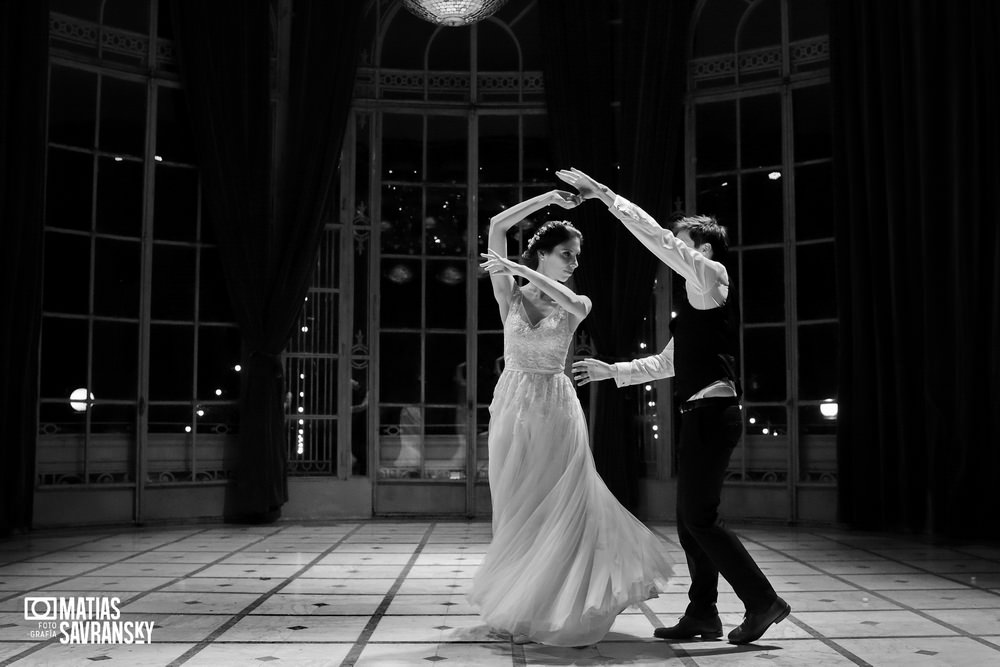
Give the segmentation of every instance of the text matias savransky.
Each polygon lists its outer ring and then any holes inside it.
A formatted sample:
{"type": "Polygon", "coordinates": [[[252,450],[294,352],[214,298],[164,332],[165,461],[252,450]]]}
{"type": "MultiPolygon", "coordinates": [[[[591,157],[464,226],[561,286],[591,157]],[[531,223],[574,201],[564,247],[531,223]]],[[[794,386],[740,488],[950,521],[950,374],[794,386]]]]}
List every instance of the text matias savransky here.
{"type": "Polygon", "coordinates": [[[58,636],[61,644],[147,644],[152,642],[153,621],[141,621],[121,620],[120,597],[79,596],[75,597],[25,597],[24,619],[38,621],[38,629],[30,631],[29,636],[33,638],[46,639],[58,636]]]}

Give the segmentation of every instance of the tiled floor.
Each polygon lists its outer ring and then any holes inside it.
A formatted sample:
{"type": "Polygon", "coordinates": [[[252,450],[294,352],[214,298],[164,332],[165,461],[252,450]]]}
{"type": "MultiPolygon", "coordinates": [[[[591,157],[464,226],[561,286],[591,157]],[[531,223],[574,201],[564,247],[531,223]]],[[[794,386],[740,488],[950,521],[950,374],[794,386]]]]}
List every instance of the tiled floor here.
{"type": "MultiPolygon", "coordinates": [[[[485,628],[463,597],[489,541],[489,522],[370,521],[315,524],[280,524],[259,527],[211,526],[48,532],[0,541],[0,665],[116,664],[121,665],[425,665],[599,665],[676,663],[680,665],[1000,665],[1000,545],[935,546],[909,538],[821,529],[750,526],[736,528],[778,591],[793,607],[792,615],[753,645],[738,647],[719,641],[667,643],[651,638],[653,626],[672,623],[686,605],[687,573],[672,525],[651,525],[678,565],[668,593],[621,614],[605,641],[582,650],[515,644],[485,628]],[[40,621],[25,619],[25,597],[120,598],[120,624],[154,623],[150,644],[62,644],[58,638],[33,638],[40,621]]],[[[727,631],[741,621],[742,606],[724,583],[719,605],[727,631]]],[[[47,609],[45,601],[33,605],[39,615],[47,609]]]]}

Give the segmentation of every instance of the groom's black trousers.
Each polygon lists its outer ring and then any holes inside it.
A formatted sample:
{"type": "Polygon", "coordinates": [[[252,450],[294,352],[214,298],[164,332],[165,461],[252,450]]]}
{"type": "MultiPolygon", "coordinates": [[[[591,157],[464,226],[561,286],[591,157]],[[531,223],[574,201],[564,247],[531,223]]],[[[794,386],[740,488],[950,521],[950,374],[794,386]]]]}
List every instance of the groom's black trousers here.
{"type": "Polygon", "coordinates": [[[691,406],[682,404],[680,417],[681,423],[678,456],[677,525],[680,542],[685,553],[692,581],[689,591],[689,604],[685,613],[698,618],[710,618],[717,614],[718,578],[720,572],[730,584],[749,612],[764,611],[774,600],[777,594],[736,535],[726,527],[718,512],[725,471],[741,430],[742,415],[735,398],[699,400],[698,407],[684,411],[691,406]]]}

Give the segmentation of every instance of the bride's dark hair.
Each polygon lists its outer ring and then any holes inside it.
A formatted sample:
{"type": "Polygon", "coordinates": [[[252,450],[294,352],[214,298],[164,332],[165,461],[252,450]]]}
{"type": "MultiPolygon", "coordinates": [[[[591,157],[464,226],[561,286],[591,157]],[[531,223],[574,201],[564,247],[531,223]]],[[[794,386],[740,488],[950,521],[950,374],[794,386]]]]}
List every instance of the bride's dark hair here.
{"type": "Polygon", "coordinates": [[[521,256],[524,263],[531,269],[538,269],[538,252],[550,252],[554,247],[575,237],[582,242],[583,234],[568,221],[548,221],[541,226],[530,239],[526,249],[521,256]]]}

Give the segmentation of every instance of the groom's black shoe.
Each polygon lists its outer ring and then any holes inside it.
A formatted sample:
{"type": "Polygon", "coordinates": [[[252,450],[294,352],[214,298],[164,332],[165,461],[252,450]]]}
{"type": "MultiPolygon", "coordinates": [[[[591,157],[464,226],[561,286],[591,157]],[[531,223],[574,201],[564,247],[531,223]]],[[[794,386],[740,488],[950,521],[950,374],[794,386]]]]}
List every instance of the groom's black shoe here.
{"type": "Polygon", "coordinates": [[[760,638],[769,627],[785,619],[791,611],[790,605],[778,596],[774,601],[765,611],[755,613],[747,612],[742,624],[729,633],[728,640],[730,644],[745,644],[753,642],[760,638]]]}
{"type": "Polygon", "coordinates": [[[683,615],[675,626],[667,627],[662,627],[654,629],[654,637],[662,639],[678,640],[689,639],[699,635],[704,639],[715,639],[722,636],[722,625],[719,616],[706,620],[687,615],[683,615]]]}

